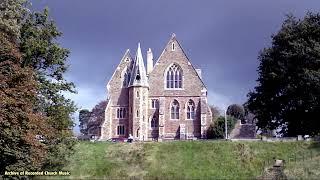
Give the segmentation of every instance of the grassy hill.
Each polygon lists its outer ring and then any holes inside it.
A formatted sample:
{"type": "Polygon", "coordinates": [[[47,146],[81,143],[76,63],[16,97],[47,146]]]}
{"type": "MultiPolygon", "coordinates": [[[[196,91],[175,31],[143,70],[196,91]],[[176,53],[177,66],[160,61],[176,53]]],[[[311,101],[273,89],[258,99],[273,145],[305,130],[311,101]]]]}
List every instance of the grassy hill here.
{"type": "Polygon", "coordinates": [[[176,142],[169,142],[157,143],[153,142],[147,143],[109,143],[101,142],[97,143],[81,142],[76,146],[76,153],[70,159],[72,162],[63,169],[71,171],[72,176],[69,178],[111,178],[122,177],[126,178],[131,177],[151,179],[161,179],[165,178],[170,179],[184,178],[217,179],[245,179],[258,177],[263,173],[265,168],[273,164],[273,158],[285,159],[287,163],[285,171],[288,177],[294,177],[309,178],[316,177],[320,170],[320,144],[312,142],[236,142],[214,141],[198,141],[188,142],[178,141],[176,142]],[[308,166],[308,170],[301,165],[308,166]]]}

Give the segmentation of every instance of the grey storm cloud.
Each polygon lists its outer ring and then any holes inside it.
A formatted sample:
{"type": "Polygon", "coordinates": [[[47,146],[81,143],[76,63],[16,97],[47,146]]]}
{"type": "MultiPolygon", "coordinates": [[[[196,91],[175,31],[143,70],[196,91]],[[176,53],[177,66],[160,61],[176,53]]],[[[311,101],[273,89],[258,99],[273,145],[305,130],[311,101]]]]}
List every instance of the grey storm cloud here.
{"type": "Polygon", "coordinates": [[[178,0],[163,0],[159,1],[141,0],[120,0],[114,1],[90,0],[33,0],[33,9],[41,9],[48,5],[52,17],[56,22],[59,28],[64,34],[59,40],[60,44],[72,51],[69,59],[70,69],[66,75],[69,80],[75,82],[79,91],[78,95],[68,95],[82,108],[91,108],[100,101],[106,98],[106,84],[120,60],[126,49],[130,49],[133,56],[140,41],[145,57],[147,48],[152,48],[155,58],[159,56],[170,37],[174,32],[194,66],[202,69],[203,77],[209,91],[209,103],[221,108],[231,103],[244,103],[248,92],[256,86],[258,59],[257,58],[260,50],[271,45],[271,35],[279,30],[286,14],[290,13],[301,18],[308,11],[320,11],[320,0],[303,1],[295,0],[272,1],[268,0],[232,0],[217,1],[213,0],[192,1],[178,0]]]}

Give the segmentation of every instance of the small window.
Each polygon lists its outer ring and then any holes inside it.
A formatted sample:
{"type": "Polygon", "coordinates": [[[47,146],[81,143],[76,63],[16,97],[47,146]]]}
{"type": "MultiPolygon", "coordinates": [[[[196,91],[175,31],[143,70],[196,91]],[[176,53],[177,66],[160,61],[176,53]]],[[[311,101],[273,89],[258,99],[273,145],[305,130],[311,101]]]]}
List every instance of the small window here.
{"type": "Polygon", "coordinates": [[[172,51],[175,51],[175,44],[176,43],[172,42],[172,51]]]}
{"type": "Polygon", "coordinates": [[[140,94],[138,90],[137,92],[137,98],[141,97],[140,96],[140,94]]]}
{"type": "Polygon", "coordinates": [[[126,108],[121,107],[117,109],[117,118],[122,119],[127,117],[127,112],[126,108]]]}
{"type": "Polygon", "coordinates": [[[139,110],[137,110],[136,115],[136,117],[139,117],[139,110]]]}
{"type": "Polygon", "coordinates": [[[152,99],[151,102],[151,108],[154,109],[158,109],[159,107],[159,103],[158,99],[152,99]]]}
{"type": "Polygon", "coordinates": [[[120,125],[118,126],[117,127],[117,135],[124,135],[125,133],[125,129],[124,125],[120,125]]]}

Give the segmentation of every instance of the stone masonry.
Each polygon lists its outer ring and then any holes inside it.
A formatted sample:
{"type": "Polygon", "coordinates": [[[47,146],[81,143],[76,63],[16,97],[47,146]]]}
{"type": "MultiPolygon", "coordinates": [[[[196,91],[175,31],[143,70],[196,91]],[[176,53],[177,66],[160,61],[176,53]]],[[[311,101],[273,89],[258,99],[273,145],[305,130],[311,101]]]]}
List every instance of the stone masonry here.
{"type": "Polygon", "coordinates": [[[114,73],[107,85],[108,96],[109,100],[105,113],[105,120],[101,126],[101,140],[105,140],[113,138],[126,138],[131,134],[137,140],[143,141],[152,140],[183,139],[195,139],[206,138],[206,130],[212,120],[212,114],[207,101],[207,90],[201,78],[201,70],[195,69],[186,55],[174,34],[173,34],[159,58],[154,64],[153,59],[153,55],[150,47],[147,53],[147,70],[145,67],[139,43],[135,58],[131,57],[129,50],[126,51],[114,73]]]}

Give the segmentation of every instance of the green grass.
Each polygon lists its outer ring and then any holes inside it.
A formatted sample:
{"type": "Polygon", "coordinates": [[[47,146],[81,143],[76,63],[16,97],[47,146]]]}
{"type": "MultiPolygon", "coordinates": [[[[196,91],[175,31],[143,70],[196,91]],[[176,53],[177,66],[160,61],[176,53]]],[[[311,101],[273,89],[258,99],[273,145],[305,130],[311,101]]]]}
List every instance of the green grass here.
{"type": "MultiPolygon", "coordinates": [[[[301,165],[306,166],[311,170],[315,166],[319,167],[320,164],[316,164],[320,158],[320,148],[319,144],[310,142],[236,142],[214,141],[194,141],[190,142],[176,141],[178,142],[148,143],[134,143],[130,144],[124,143],[109,143],[101,142],[97,143],[81,142],[76,146],[76,153],[70,159],[71,163],[63,169],[71,171],[72,176],[68,178],[78,179],[79,178],[85,179],[100,178],[127,178],[132,177],[150,179],[179,179],[183,178],[218,179],[245,179],[258,177],[262,174],[264,169],[272,164],[274,157],[280,159],[285,159],[287,163],[285,172],[289,178],[298,177],[302,178],[310,176],[300,173],[301,169],[297,170],[301,165]],[[314,164],[308,163],[306,155],[304,160],[292,160],[295,154],[306,154],[312,151],[314,164]]],[[[312,170],[313,175],[320,172],[319,168],[316,170],[312,170]]]]}

